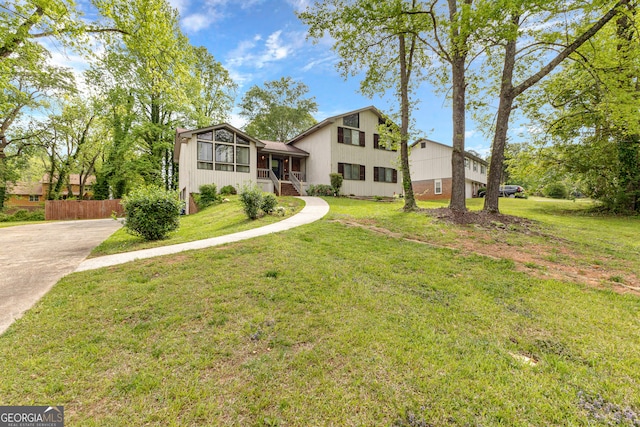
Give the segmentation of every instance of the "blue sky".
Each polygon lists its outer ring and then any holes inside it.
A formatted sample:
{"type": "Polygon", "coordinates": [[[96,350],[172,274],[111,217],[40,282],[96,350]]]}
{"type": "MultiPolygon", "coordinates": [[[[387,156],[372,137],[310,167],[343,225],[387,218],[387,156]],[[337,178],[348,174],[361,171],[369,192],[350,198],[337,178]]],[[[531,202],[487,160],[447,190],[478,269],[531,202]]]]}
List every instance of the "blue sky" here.
{"type": "MultiPolygon", "coordinates": [[[[346,80],[334,69],[337,58],[331,49],[332,40],[326,39],[314,44],[306,39],[306,27],[295,15],[295,10],[302,10],[310,4],[311,0],[170,0],[171,4],[180,11],[182,29],[189,38],[192,44],[205,46],[229,71],[239,86],[237,102],[252,85],[261,85],[266,81],[278,79],[283,76],[289,76],[306,84],[320,107],[315,119],[321,120],[330,116],[372,105],[384,111],[390,111],[395,101],[391,96],[368,98],[358,92],[360,77],[352,77],[346,80]]],[[[431,87],[426,84],[416,96],[421,100],[418,109],[413,114],[420,135],[446,144],[451,145],[451,111],[447,106],[443,96],[434,94],[431,87]]],[[[477,131],[468,119],[466,147],[484,155],[488,154],[490,141],[477,131]]],[[[235,109],[231,121],[233,125],[243,125],[235,109]]]]}

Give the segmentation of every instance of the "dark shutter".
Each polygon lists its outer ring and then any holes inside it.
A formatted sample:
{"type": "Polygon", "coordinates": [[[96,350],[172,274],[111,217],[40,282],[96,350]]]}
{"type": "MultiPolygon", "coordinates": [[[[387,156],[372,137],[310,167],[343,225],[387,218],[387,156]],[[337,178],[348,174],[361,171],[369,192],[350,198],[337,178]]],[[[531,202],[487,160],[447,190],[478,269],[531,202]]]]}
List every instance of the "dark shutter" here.
{"type": "Polygon", "coordinates": [[[338,163],[338,173],[342,175],[344,179],[344,164],[342,163],[338,163]]]}
{"type": "Polygon", "coordinates": [[[344,130],[342,127],[338,127],[338,143],[344,143],[344,130]]]}
{"type": "Polygon", "coordinates": [[[364,181],[365,179],[365,167],[364,165],[360,165],[360,171],[359,180],[364,181]]]}
{"type": "MultiPolygon", "coordinates": [[[[378,182],[379,180],[379,169],[378,167],[374,167],[374,182],[378,182]]],[[[375,142],[375,139],[374,140],[375,142]]]]}
{"type": "Polygon", "coordinates": [[[360,131],[359,134],[359,145],[363,147],[365,146],[365,132],[360,131]]]}
{"type": "Polygon", "coordinates": [[[374,145],[374,149],[378,149],[379,147],[379,136],[378,134],[374,134],[373,137],[374,145]]]}
{"type": "Polygon", "coordinates": [[[393,183],[397,183],[398,182],[397,177],[398,179],[397,174],[397,170],[393,169],[392,180],[393,178],[393,183]]]}

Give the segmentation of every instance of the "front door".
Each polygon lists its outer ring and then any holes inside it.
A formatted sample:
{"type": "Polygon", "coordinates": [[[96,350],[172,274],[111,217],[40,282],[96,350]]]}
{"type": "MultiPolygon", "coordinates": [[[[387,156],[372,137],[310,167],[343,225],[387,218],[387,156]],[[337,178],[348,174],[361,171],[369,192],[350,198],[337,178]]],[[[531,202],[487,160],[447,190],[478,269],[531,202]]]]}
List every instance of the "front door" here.
{"type": "Polygon", "coordinates": [[[272,158],[271,167],[272,170],[276,176],[279,180],[282,180],[282,159],[278,158],[272,158]]]}

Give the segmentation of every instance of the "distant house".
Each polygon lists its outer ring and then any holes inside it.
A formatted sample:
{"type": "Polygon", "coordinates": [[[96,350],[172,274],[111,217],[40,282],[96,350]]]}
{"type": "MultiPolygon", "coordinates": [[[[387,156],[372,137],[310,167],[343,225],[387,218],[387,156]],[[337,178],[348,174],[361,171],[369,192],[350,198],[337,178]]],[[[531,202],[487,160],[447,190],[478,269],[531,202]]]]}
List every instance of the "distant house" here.
{"type": "Polygon", "coordinates": [[[173,160],[179,163],[179,187],[182,200],[188,200],[189,194],[198,192],[200,185],[214,183],[220,188],[225,185],[232,185],[237,188],[248,183],[254,183],[265,191],[283,195],[304,195],[309,185],[330,184],[330,173],[341,173],[344,178],[341,193],[362,196],[391,196],[403,192],[396,167],[398,153],[379,144],[378,125],[383,121],[382,114],[374,107],[368,107],[325,119],[287,142],[261,141],[227,124],[222,124],[206,128],[193,130],[177,129],[173,160]]]}
{"type": "MultiPolygon", "coordinates": [[[[20,182],[9,183],[7,190],[8,198],[4,205],[9,208],[33,210],[43,208],[50,186],[56,183],[56,179],[51,180],[49,174],[45,174],[39,182],[20,182]]],[[[61,193],[61,198],[66,199],[72,197],[79,198],[80,194],[80,176],[77,174],[69,174],[69,185],[63,185],[61,193]],[[69,186],[71,189],[71,195],[69,191],[69,186]]],[[[90,175],[85,181],[85,185],[83,191],[84,198],[91,198],[91,187],[95,182],[95,176],[90,175]]]]}
{"type": "MultiPolygon", "coordinates": [[[[412,185],[415,197],[420,200],[450,199],[452,186],[452,167],[451,163],[453,148],[437,142],[425,139],[421,139],[411,145],[410,162],[412,185]]],[[[475,155],[465,152],[465,192],[467,198],[476,197],[478,189],[487,185],[487,162],[475,155]]]]}
{"type": "Polygon", "coordinates": [[[12,209],[17,209],[34,210],[43,208],[45,198],[43,197],[42,186],[40,182],[35,183],[25,182],[17,182],[13,183],[9,183],[7,190],[8,198],[5,202],[5,207],[12,209]]]}

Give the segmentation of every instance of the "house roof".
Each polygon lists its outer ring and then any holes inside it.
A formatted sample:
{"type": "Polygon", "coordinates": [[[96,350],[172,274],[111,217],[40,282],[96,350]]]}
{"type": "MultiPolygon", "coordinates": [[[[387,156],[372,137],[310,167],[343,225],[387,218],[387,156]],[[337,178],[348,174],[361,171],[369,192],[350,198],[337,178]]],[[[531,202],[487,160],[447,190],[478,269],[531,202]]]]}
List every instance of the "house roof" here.
{"type": "Polygon", "coordinates": [[[209,131],[225,128],[234,132],[253,142],[260,148],[264,146],[263,142],[251,136],[227,123],[222,123],[220,124],[198,129],[189,130],[177,127],[174,145],[174,161],[178,163],[182,144],[182,143],[186,143],[193,135],[209,131]]]}
{"type": "Polygon", "coordinates": [[[8,194],[17,195],[42,195],[42,184],[38,182],[31,182],[19,181],[17,182],[10,183],[8,190],[8,194]]]}
{"type": "Polygon", "coordinates": [[[269,152],[279,154],[287,154],[296,156],[300,157],[304,157],[309,156],[309,153],[296,147],[292,145],[289,145],[283,142],[269,141],[265,140],[261,140],[265,145],[261,148],[261,152],[269,152]]]}
{"type": "Polygon", "coordinates": [[[363,108],[345,113],[327,118],[313,126],[286,142],[286,144],[292,144],[324,127],[333,123],[337,120],[343,117],[357,113],[365,111],[371,111],[375,114],[380,118],[384,118],[383,114],[374,106],[369,106],[363,108]]]}
{"type": "MultiPolygon", "coordinates": [[[[80,174],[69,174],[68,178],[71,185],[80,185],[80,174]]],[[[47,172],[42,178],[40,182],[42,184],[49,184],[53,182],[58,182],[55,176],[53,181],[50,178],[50,176],[47,172]]],[[[90,175],[86,180],[85,185],[91,185],[95,183],[96,179],[95,175],[90,175]]]]}
{"type": "MultiPolygon", "coordinates": [[[[417,144],[422,142],[426,142],[439,145],[450,149],[454,149],[451,146],[435,141],[424,138],[421,138],[410,145],[410,148],[412,148],[417,145],[417,144]]],[[[465,157],[469,157],[473,160],[477,161],[486,166],[488,166],[488,162],[485,160],[469,152],[465,151],[465,157]]]]}

